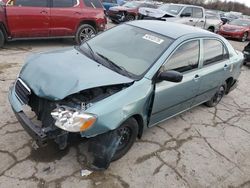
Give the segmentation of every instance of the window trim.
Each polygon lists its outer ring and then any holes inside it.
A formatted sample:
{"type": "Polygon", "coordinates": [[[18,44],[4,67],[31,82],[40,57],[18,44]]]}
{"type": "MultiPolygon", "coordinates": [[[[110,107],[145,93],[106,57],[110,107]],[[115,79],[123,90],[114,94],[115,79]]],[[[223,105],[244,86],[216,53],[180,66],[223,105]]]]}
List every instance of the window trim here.
{"type": "Polygon", "coordinates": [[[205,37],[207,38],[203,38],[201,39],[202,55],[201,68],[209,67],[210,66],[220,63],[224,61],[230,60],[230,56],[229,51],[227,47],[223,41],[221,39],[217,38],[209,37],[205,37]],[[220,42],[223,46],[227,53],[225,53],[229,56],[225,59],[221,59],[223,60],[218,61],[205,65],[204,64],[204,54],[205,56],[204,47],[204,41],[207,40],[215,40],[220,42]]]}
{"type": "Polygon", "coordinates": [[[160,70],[163,69],[164,66],[174,54],[181,46],[189,42],[196,41],[200,42],[199,43],[199,56],[198,67],[194,69],[189,70],[181,73],[183,74],[183,75],[191,72],[196,71],[201,68],[202,58],[201,43],[202,41],[201,40],[203,39],[199,38],[192,38],[194,39],[189,39],[184,41],[177,46],[171,53],[164,62],[160,68],[160,70]]]}

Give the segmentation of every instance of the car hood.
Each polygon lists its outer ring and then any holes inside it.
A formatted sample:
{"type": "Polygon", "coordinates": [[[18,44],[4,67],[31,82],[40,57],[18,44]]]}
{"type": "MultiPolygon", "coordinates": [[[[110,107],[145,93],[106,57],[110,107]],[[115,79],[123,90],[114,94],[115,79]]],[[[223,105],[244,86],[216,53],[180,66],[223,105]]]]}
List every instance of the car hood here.
{"type": "Polygon", "coordinates": [[[176,15],[174,15],[165,11],[164,11],[160,9],[146,8],[139,8],[139,13],[143,15],[156,18],[160,18],[165,16],[167,15],[169,17],[176,17],[176,15]]]}
{"type": "Polygon", "coordinates": [[[123,6],[116,6],[112,7],[108,10],[115,11],[126,11],[130,10],[131,11],[135,11],[138,9],[136,8],[131,8],[123,6]]]}
{"type": "Polygon", "coordinates": [[[226,24],[222,27],[225,29],[242,29],[242,30],[247,28],[243,26],[232,25],[228,24],[226,24]]]}
{"type": "Polygon", "coordinates": [[[21,71],[19,76],[30,88],[37,96],[51,100],[60,100],[70,95],[78,92],[83,90],[97,87],[111,85],[134,82],[129,78],[119,74],[103,66],[92,60],[74,48],[68,48],[47,53],[43,53],[30,57],[28,61],[24,66],[21,71]]]}

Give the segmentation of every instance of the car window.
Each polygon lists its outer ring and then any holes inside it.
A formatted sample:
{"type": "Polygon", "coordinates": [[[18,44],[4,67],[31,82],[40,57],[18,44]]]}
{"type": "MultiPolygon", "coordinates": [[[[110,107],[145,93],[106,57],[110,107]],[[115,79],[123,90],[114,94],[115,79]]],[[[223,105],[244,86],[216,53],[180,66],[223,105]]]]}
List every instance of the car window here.
{"type": "Polygon", "coordinates": [[[52,3],[53,3],[53,7],[73,7],[77,5],[79,1],[77,0],[53,0],[52,3]]]}
{"type": "Polygon", "coordinates": [[[47,7],[48,3],[47,0],[9,0],[7,4],[8,5],[14,6],[27,7],[47,7]]]}
{"type": "Polygon", "coordinates": [[[229,57],[228,53],[224,46],[220,41],[213,39],[205,39],[203,43],[204,49],[204,57],[203,64],[204,66],[207,65],[214,63],[219,62],[225,59],[228,59],[229,57]]]}
{"type": "Polygon", "coordinates": [[[193,17],[196,18],[203,18],[203,10],[200,8],[193,8],[193,17]]]}
{"type": "Polygon", "coordinates": [[[182,12],[181,15],[188,15],[192,16],[192,8],[190,7],[185,8],[182,12]]]}
{"type": "Polygon", "coordinates": [[[153,4],[145,4],[145,7],[152,8],[157,8],[157,6],[153,4]]]}
{"type": "Polygon", "coordinates": [[[193,41],[187,42],[186,43],[179,47],[165,64],[163,68],[165,69],[163,70],[174,70],[179,72],[183,72],[190,71],[190,70],[198,68],[199,60],[200,48],[199,41],[197,40],[193,41]]]}
{"type": "Polygon", "coordinates": [[[83,0],[85,5],[88,7],[95,8],[103,8],[102,4],[101,4],[100,0],[83,0]]]}

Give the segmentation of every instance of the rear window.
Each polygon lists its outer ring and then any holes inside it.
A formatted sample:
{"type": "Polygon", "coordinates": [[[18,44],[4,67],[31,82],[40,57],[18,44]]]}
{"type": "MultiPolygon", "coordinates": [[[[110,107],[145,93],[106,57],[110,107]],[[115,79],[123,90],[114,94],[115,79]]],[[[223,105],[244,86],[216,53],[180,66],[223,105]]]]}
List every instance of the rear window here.
{"type": "Polygon", "coordinates": [[[88,7],[95,8],[103,8],[102,3],[98,0],[83,0],[84,4],[88,7]]]}
{"type": "Polygon", "coordinates": [[[33,7],[47,7],[48,3],[47,4],[47,0],[9,0],[7,4],[7,5],[16,6],[33,7]]]}
{"type": "Polygon", "coordinates": [[[52,3],[53,3],[53,7],[73,7],[78,5],[79,4],[79,0],[53,0],[52,3]]]}
{"type": "Polygon", "coordinates": [[[208,39],[204,40],[204,59],[203,64],[204,66],[218,62],[222,62],[221,61],[229,58],[228,52],[227,51],[224,46],[220,41],[212,39],[208,39]]]}

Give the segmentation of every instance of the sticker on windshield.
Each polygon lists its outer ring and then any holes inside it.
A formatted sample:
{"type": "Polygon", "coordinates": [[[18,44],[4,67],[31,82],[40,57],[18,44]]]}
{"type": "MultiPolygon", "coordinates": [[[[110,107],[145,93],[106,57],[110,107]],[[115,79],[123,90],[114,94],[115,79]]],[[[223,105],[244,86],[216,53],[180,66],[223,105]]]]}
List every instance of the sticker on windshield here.
{"type": "Polygon", "coordinates": [[[164,42],[164,40],[155,36],[149,35],[150,34],[145,34],[143,37],[143,39],[145,39],[155,43],[160,44],[163,42],[164,42]]]}

